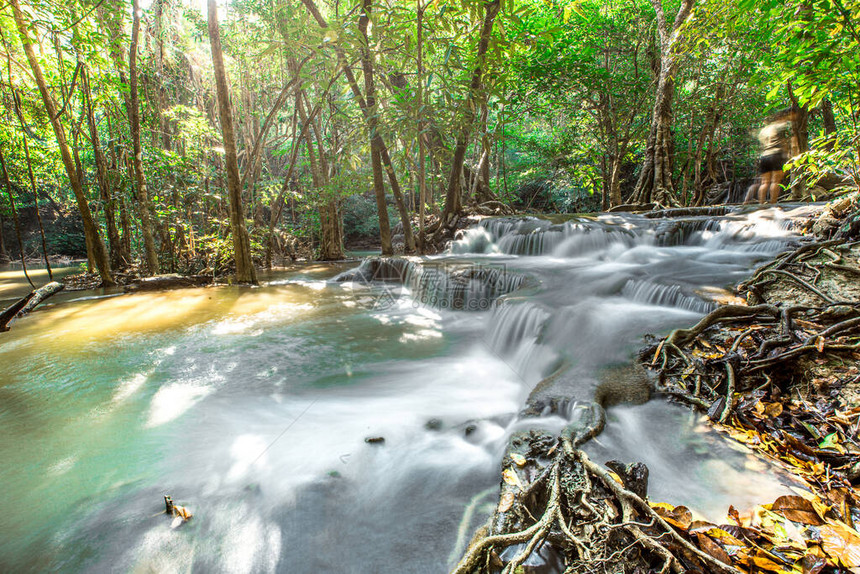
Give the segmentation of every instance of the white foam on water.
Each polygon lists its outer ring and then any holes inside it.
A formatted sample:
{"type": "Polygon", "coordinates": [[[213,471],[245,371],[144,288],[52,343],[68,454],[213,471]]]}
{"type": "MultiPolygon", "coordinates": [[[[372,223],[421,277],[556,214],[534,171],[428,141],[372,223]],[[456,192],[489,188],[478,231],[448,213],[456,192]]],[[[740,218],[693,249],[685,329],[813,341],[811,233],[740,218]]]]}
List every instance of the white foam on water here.
{"type": "Polygon", "coordinates": [[[146,383],[148,376],[142,373],[138,373],[131,378],[121,382],[114,392],[112,400],[115,404],[121,402],[130,397],[138,391],[146,383]]]}
{"type": "Polygon", "coordinates": [[[160,388],[152,398],[149,413],[145,427],[150,428],[156,427],[172,421],[180,417],[194,406],[199,401],[214,391],[212,386],[194,383],[172,383],[160,388]]]}

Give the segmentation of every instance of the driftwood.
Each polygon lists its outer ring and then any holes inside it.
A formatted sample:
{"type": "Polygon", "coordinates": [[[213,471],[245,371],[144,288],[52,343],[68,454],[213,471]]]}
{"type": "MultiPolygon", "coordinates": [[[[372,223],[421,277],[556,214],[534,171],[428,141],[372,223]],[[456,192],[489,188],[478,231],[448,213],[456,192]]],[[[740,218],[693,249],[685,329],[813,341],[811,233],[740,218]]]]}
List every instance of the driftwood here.
{"type": "Polygon", "coordinates": [[[33,291],[4,310],[0,315],[0,332],[4,332],[9,330],[8,324],[29,302],[35,296],[35,291],[33,291]]]}
{"type": "Polygon", "coordinates": [[[8,323],[13,319],[24,315],[30,312],[40,303],[65,288],[60,282],[51,282],[40,288],[31,292],[4,310],[0,314],[0,332],[4,332],[9,330],[8,323]]]}

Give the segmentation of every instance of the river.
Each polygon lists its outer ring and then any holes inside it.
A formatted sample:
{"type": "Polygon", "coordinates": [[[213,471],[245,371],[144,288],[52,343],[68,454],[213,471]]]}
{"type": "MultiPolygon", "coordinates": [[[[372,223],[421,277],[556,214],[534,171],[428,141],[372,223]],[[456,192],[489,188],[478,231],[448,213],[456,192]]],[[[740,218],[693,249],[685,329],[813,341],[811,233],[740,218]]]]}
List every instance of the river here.
{"type": "MultiPolygon", "coordinates": [[[[469,230],[447,254],[401,264],[400,282],[362,282],[372,262],[325,265],[309,264],[265,275],[262,288],[219,287],[136,294],[98,291],[63,293],[0,336],[0,533],[0,571],[137,572],[441,573],[449,570],[474,527],[486,520],[497,498],[499,462],[508,436],[518,428],[539,427],[557,431],[566,423],[566,412],[549,410],[535,419],[518,416],[533,386],[564,363],[580,385],[575,394],[587,397],[607,369],[629,364],[644,335],[691,324],[714,305],[706,297],[749,275],[750,271],[796,241],[790,218],[781,209],[764,209],[717,218],[688,218],[679,225],[632,215],[574,219],[560,223],[534,219],[494,219],[469,230]],[[194,512],[194,518],[175,529],[162,511],[164,493],[194,512]]],[[[585,448],[595,460],[645,461],[651,471],[650,498],[689,506],[699,515],[719,522],[730,504],[744,508],[787,492],[788,479],[768,464],[709,430],[698,415],[658,399],[642,404],[610,407],[606,431],[585,448]]],[[[27,290],[18,271],[0,270],[0,299],[10,299],[27,290]]]]}

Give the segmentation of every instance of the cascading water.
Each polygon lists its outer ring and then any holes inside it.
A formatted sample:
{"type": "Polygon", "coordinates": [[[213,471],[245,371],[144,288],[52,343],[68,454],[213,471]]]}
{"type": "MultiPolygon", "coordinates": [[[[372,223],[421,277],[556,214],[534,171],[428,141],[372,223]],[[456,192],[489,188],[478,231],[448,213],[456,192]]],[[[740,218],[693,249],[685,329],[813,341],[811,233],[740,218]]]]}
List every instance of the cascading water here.
{"type": "MultiPolygon", "coordinates": [[[[0,514],[0,566],[1,571],[176,571],[331,573],[422,573],[446,571],[495,503],[500,455],[512,431],[532,427],[561,430],[573,401],[593,400],[598,393],[613,392],[605,404],[620,402],[633,374],[626,367],[644,335],[692,323],[713,305],[697,296],[704,289],[728,286],[795,241],[790,217],[776,208],[744,214],[662,221],[628,215],[554,223],[537,219],[491,219],[466,232],[447,255],[424,259],[371,259],[335,278],[337,268],[314,266],[273,278],[261,289],[220,288],[101,297],[99,293],[59,295],[54,304],[18,322],[0,340],[0,476],[5,492],[0,514]],[[160,511],[164,492],[196,513],[191,522],[174,529],[160,511]],[[534,396],[564,399],[526,417],[521,414],[534,396]],[[537,382],[563,371],[555,386],[537,382]]],[[[606,431],[586,448],[595,460],[643,461],[651,468],[651,499],[684,504],[717,521],[727,509],[772,499],[783,489],[775,471],[700,428],[697,417],[657,399],[644,404],[610,406],[606,431]]]]}

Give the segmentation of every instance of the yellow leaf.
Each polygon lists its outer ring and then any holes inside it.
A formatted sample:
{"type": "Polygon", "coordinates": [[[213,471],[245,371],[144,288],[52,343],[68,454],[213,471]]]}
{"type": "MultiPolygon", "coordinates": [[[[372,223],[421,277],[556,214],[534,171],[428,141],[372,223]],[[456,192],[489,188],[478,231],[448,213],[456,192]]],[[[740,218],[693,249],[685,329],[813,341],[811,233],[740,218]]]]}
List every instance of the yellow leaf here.
{"type": "Polygon", "coordinates": [[[852,568],[860,566],[860,535],[854,530],[840,522],[833,521],[823,526],[819,530],[823,548],[828,555],[839,562],[840,565],[848,568],[852,568]]]}
{"type": "Polygon", "coordinates": [[[521,482],[517,474],[514,470],[510,468],[506,468],[503,472],[503,478],[506,483],[513,486],[517,486],[520,490],[524,490],[521,482]]]}
{"type": "Polygon", "coordinates": [[[776,417],[783,413],[783,407],[781,403],[775,402],[774,403],[770,403],[766,405],[764,412],[766,416],[771,417],[776,417]]]}
{"type": "Polygon", "coordinates": [[[522,467],[527,463],[527,459],[523,456],[517,453],[512,453],[511,452],[510,457],[517,466],[522,467]]]}

